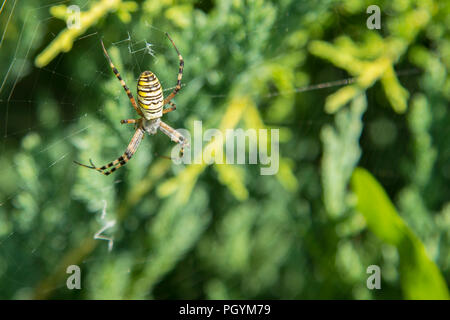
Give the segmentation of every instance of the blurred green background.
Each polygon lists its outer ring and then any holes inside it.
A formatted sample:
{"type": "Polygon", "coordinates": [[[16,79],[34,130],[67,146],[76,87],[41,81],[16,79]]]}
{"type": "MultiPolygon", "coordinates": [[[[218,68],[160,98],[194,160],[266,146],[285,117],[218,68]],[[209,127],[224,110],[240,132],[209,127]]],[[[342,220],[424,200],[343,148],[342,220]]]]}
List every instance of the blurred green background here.
{"type": "Polygon", "coordinates": [[[296,0],[110,1],[4,1],[0,10],[0,128],[0,299],[15,299],[449,299],[450,157],[449,127],[450,3],[446,1],[300,1],[296,0]],[[118,121],[136,116],[129,100],[108,65],[101,49],[100,38],[133,93],[140,71],[153,70],[168,93],[175,84],[179,61],[164,32],[171,34],[185,61],[182,89],[174,99],[178,109],[163,118],[172,127],[192,129],[194,120],[201,120],[204,128],[280,128],[280,167],[276,176],[260,176],[260,165],[177,165],[157,155],[169,155],[173,144],[165,135],[147,136],[131,162],[109,177],[73,164],[74,160],[102,165],[122,155],[134,130],[118,121]],[[81,267],[81,290],[69,290],[66,285],[68,265],[81,267]],[[382,29],[372,31],[366,27],[369,5],[379,5],[382,29]],[[366,285],[369,265],[381,267],[381,289],[369,290],[366,285]],[[69,5],[79,5],[81,29],[67,29],[69,5]],[[101,234],[115,239],[109,252],[108,242],[93,238],[110,220],[116,224],[101,234]]]}

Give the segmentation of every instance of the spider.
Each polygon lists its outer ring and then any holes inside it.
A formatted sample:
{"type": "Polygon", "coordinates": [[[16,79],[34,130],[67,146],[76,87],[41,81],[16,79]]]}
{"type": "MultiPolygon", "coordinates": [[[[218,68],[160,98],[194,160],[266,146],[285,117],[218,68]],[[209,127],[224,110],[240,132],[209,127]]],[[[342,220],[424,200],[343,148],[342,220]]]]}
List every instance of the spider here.
{"type": "Polygon", "coordinates": [[[117,159],[101,167],[96,167],[90,158],[91,166],[85,165],[75,161],[74,162],[83,167],[96,170],[106,176],[112,173],[129,161],[138,148],[146,132],[151,135],[155,135],[158,129],[168,136],[176,143],[181,144],[180,157],[182,157],[184,152],[184,148],[189,147],[188,141],[177,131],[161,120],[162,115],[170,112],[176,110],[176,105],[171,100],[181,88],[181,82],[184,64],[183,58],[168,33],[165,33],[175,49],[178,55],[179,61],[179,69],[176,87],[170,95],[164,99],[163,92],[159,79],[150,71],[145,71],[141,73],[138,79],[137,92],[137,103],[129,89],[112,62],[108,54],[102,40],[101,42],[103,50],[113,72],[120,82],[129,98],[132,105],[141,118],[137,119],[132,119],[120,120],[121,124],[135,124],[135,132],[124,154],[117,159]],[[169,103],[169,108],[164,109],[162,108],[169,103]]]}

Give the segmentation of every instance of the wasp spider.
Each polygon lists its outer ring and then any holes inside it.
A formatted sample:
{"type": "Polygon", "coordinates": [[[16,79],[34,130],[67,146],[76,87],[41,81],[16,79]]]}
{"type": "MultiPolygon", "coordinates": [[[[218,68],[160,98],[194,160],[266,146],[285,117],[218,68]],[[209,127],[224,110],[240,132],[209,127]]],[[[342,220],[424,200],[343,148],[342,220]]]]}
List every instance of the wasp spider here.
{"type": "Polygon", "coordinates": [[[137,103],[128,87],[113,64],[106,50],[102,41],[101,42],[104,53],[109,62],[111,68],[125,90],[132,105],[141,118],[133,119],[121,120],[121,124],[135,124],[136,130],[124,154],[117,159],[101,167],[96,167],[90,159],[91,166],[86,165],[73,161],[77,164],[87,168],[96,170],[104,175],[109,175],[128,162],[136,151],[146,132],[152,135],[156,134],[158,129],[168,136],[176,143],[181,145],[180,156],[182,156],[185,148],[189,146],[187,140],[177,131],[162,121],[161,120],[162,115],[175,110],[176,106],[171,100],[181,88],[181,84],[184,62],[182,57],[170,36],[166,32],[166,35],[170,40],[178,55],[179,61],[179,69],[176,87],[168,97],[164,98],[162,89],[159,79],[150,71],[143,71],[139,77],[137,88],[137,103]],[[162,108],[169,103],[169,108],[164,109],[162,108]]]}

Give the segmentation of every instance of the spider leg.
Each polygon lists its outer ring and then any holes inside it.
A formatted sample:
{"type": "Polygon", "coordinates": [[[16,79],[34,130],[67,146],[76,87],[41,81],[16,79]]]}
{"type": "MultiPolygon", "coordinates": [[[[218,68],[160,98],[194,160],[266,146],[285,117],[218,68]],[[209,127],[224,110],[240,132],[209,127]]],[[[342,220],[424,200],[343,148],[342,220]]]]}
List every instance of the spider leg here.
{"type": "Polygon", "coordinates": [[[173,142],[180,144],[181,147],[180,152],[180,158],[182,158],[184,154],[184,149],[188,147],[189,147],[189,143],[185,138],[184,136],[179,133],[179,132],[162,121],[160,121],[160,124],[159,129],[165,134],[170,137],[173,142]]]}
{"type": "Polygon", "coordinates": [[[172,102],[170,101],[167,103],[171,105],[171,107],[163,110],[163,114],[165,114],[173,111],[176,110],[176,105],[172,102]]]}
{"type": "Polygon", "coordinates": [[[167,104],[177,93],[181,88],[181,82],[183,71],[184,65],[184,61],[180,53],[168,33],[166,33],[167,38],[168,37],[176,51],[177,52],[180,63],[179,66],[179,71],[177,80],[177,84],[174,90],[168,97],[164,99],[164,104],[167,104]]]}
{"type": "Polygon", "coordinates": [[[140,116],[144,116],[142,112],[137,105],[135,100],[130,90],[127,86],[125,82],[120,75],[118,71],[115,67],[105,48],[102,39],[101,41],[102,47],[105,55],[109,63],[112,70],[116,76],[119,80],[124,89],[128,96],[132,105],[136,111],[140,116]]]}
{"type": "Polygon", "coordinates": [[[96,170],[106,176],[112,173],[125,164],[129,161],[136,151],[144,135],[144,131],[140,128],[138,128],[132,138],[124,154],[117,159],[101,167],[96,167],[90,158],[90,162],[91,166],[85,165],[75,161],[73,162],[83,167],[96,170]]]}
{"type": "Polygon", "coordinates": [[[86,165],[78,162],[74,160],[72,161],[76,164],[83,167],[91,169],[95,169],[95,166],[93,164],[91,159],[89,159],[89,160],[91,164],[91,166],[86,165]]]}
{"type": "Polygon", "coordinates": [[[120,123],[123,124],[135,124],[139,121],[135,119],[126,119],[124,120],[120,120],[120,123]]]}

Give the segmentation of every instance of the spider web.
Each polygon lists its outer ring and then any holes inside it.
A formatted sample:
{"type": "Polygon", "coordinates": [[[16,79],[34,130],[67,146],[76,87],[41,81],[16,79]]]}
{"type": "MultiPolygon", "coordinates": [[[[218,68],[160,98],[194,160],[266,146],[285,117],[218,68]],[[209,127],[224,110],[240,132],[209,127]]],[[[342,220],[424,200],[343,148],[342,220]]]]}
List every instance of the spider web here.
{"type": "MultiPolygon", "coordinates": [[[[49,1],[44,5],[38,5],[27,12],[22,26],[15,37],[11,36],[11,24],[19,10],[19,0],[4,0],[0,6],[1,29],[0,52],[7,46],[14,46],[14,55],[6,58],[0,76],[1,132],[0,155],[4,167],[2,172],[21,170],[11,158],[23,149],[22,139],[29,133],[43,131],[50,123],[36,118],[35,109],[39,103],[51,103],[54,99],[63,111],[55,126],[70,127],[70,131],[58,138],[43,141],[45,146],[32,153],[33,158],[44,159],[44,154],[63,144],[69,144],[70,140],[91,129],[91,126],[78,127],[72,126],[84,118],[94,117],[105,118],[102,103],[108,96],[96,90],[94,84],[115,78],[105,59],[103,64],[99,65],[89,79],[67,72],[66,64],[68,55],[77,55],[80,65],[103,55],[100,44],[102,37],[102,29],[90,28],[88,32],[76,39],[72,50],[67,53],[60,53],[48,66],[38,69],[31,64],[39,51],[38,45],[48,44],[55,34],[47,34],[47,26],[57,20],[48,13],[49,7],[60,4],[69,4],[69,1],[49,1]],[[49,97],[39,93],[54,82],[63,82],[67,87],[56,97],[49,97]],[[82,112],[85,99],[94,99],[99,107],[95,110],[82,112]],[[34,30],[31,39],[24,39],[24,32],[28,29],[34,30]],[[76,50],[79,45],[89,49],[82,51],[76,50]],[[48,35],[48,40],[42,40],[40,35],[48,35]],[[19,114],[16,110],[20,110],[20,121],[16,121],[19,114]],[[77,95],[70,95],[75,91],[77,95]]],[[[20,248],[27,254],[37,256],[45,249],[45,240],[33,246],[24,241],[24,236],[21,232],[0,226],[0,276],[8,281],[3,286],[15,288],[15,292],[0,292],[2,296],[16,298],[27,297],[37,280],[33,278],[23,278],[20,271],[34,268],[15,258],[13,250],[24,243],[28,246],[20,248]],[[15,242],[18,246],[4,246],[11,242],[15,242]],[[15,269],[12,273],[8,265],[15,269]],[[8,272],[5,277],[2,272],[8,272]]],[[[149,32],[145,37],[126,31],[126,36],[104,45],[119,49],[121,55],[131,69],[126,72],[134,75],[134,83],[127,83],[132,92],[139,73],[158,63],[158,55],[168,53],[173,54],[172,49],[164,40],[164,31],[148,24],[149,32]]],[[[113,225],[109,219],[114,219],[108,211],[108,201],[99,196],[99,211],[93,210],[99,231],[91,236],[109,243],[105,247],[113,248],[113,241],[108,231],[113,225]]],[[[268,93],[264,98],[269,99],[281,95],[307,93],[313,91],[321,91],[325,97],[333,88],[354,82],[353,78],[344,77],[337,79],[327,79],[327,81],[297,88],[292,92],[278,92],[268,93]]],[[[78,155],[71,152],[54,153],[46,164],[37,169],[37,175],[31,178],[38,181],[42,177],[50,174],[59,167],[67,166],[78,155]]],[[[21,182],[14,185],[3,186],[0,190],[0,214],[5,215],[6,211],[14,207],[14,198],[27,187],[21,182]]],[[[174,87],[174,76],[179,66],[175,65],[166,79],[161,80],[164,91],[171,91],[174,87]]],[[[99,260],[103,260],[106,256],[91,256],[83,261],[83,266],[92,264],[99,260]]],[[[125,95],[121,86],[117,83],[113,96],[116,101],[125,95]]],[[[189,87],[192,81],[187,67],[183,76],[183,87],[189,87]]],[[[324,124],[306,120],[302,125],[311,127],[324,124]]],[[[218,102],[223,101],[228,95],[209,95],[218,102]]],[[[91,1],[87,0],[81,7],[82,11],[91,1]]],[[[144,264],[148,260],[144,259],[134,264],[144,264]]],[[[86,213],[85,218],[92,219],[91,213],[86,213]]],[[[64,283],[51,289],[64,288],[64,283]]],[[[120,184],[121,180],[115,180],[114,184],[120,184]]],[[[68,174],[73,175],[76,167],[68,174]]],[[[281,30],[285,27],[281,25],[277,27],[281,30]]],[[[69,199],[68,207],[73,204],[69,199]]],[[[122,74],[126,70],[119,70],[122,74]]],[[[109,254],[115,253],[113,249],[109,254]]]]}
{"type": "MultiPolygon", "coordinates": [[[[56,125],[61,126],[71,125],[86,117],[97,116],[102,117],[102,108],[76,116],[83,101],[83,96],[95,96],[92,87],[95,82],[110,79],[113,75],[106,63],[97,69],[90,82],[80,78],[75,74],[67,74],[61,66],[67,53],[62,53],[48,66],[38,69],[31,66],[37,52],[35,48],[39,41],[37,34],[45,34],[46,25],[57,19],[47,13],[51,6],[70,3],[67,1],[47,1],[48,3],[27,11],[22,27],[16,39],[8,37],[10,30],[10,24],[18,13],[19,7],[18,0],[9,1],[4,0],[0,7],[0,17],[6,21],[2,26],[0,44],[0,51],[9,45],[15,46],[14,55],[7,60],[8,66],[1,75],[0,86],[0,102],[2,106],[2,131],[0,148],[2,159],[21,150],[20,140],[30,132],[38,132],[49,124],[36,119],[33,110],[41,100],[37,100],[36,92],[43,90],[39,83],[45,82],[60,81],[67,84],[66,88],[57,99],[57,103],[62,107],[72,109],[67,115],[63,115],[56,125]],[[19,128],[10,126],[12,110],[22,110],[21,115],[22,120],[19,128]],[[24,32],[28,29],[34,29],[33,35],[30,42],[23,38],[24,32]],[[49,16],[37,20],[36,15],[44,13],[49,16]],[[75,96],[68,96],[76,87],[79,94],[75,96]],[[28,81],[30,75],[35,78],[28,81]]],[[[31,279],[24,279],[19,274],[22,269],[33,267],[24,264],[14,258],[13,251],[3,244],[10,242],[20,243],[22,240],[16,231],[7,231],[8,228],[2,228],[2,234],[0,238],[0,274],[10,265],[15,269],[7,275],[5,286],[21,288],[15,292],[14,298],[27,296],[29,288],[35,280],[31,279]]],[[[111,44],[129,53],[132,58],[133,72],[136,68],[140,72],[142,62],[146,56],[151,56],[157,62],[153,44],[142,38],[134,38],[127,32],[128,36],[111,44]]],[[[93,56],[101,54],[99,31],[94,30],[76,39],[74,43],[74,48],[81,42],[89,42],[89,50],[81,54],[81,59],[87,60],[93,56]]],[[[45,146],[34,152],[33,157],[39,159],[46,152],[88,130],[90,126],[76,128],[59,138],[44,142],[45,146]]],[[[106,219],[107,200],[98,199],[104,205],[98,226],[98,232],[91,236],[96,239],[107,240],[109,249],[113,246],[113,239],[104,235],[113,226],[115,221],[106,219]]],[[[14,205],[12,201],[26,187],[19,183],[1,190],[0,207],[9,209],[14,205]]],[[[38,174],[33,178],[38,179],[47,174],[65,160],[73,159],[77,156],[71,152],[58,154],[44,166],[38,168],[38,174]]],[[[21,248],[31,255],[38,255],[43,244],[36,246],[21,248]]],[[[5,161],[8,170],[18,170],[18,165],[10,161],[5,161]]],[[[116,101],[123,93],[119,86],[115,97],[116,101]]],[[[86,1],[84,5],[80,6],[82,10],[90,1],[86,1]]],[[[55,38],[56,34],[50,33],[51,37],[55,38]]],[[[51,102],[45,98],[44,104],[51,102]]],[[[172,90],[169,86],[164,90],[172,90]]]]}

